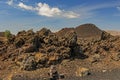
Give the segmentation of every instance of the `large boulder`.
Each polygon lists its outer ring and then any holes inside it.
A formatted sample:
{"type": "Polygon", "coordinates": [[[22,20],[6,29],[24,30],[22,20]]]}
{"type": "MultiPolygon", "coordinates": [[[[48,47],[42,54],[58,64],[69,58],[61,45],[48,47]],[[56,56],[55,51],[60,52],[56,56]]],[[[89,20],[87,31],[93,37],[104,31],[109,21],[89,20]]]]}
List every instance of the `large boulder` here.
{"type": "Polygon", "coordinates": [[[25,44],[27,45],[23,46],[23,49],[25,53],[29,53],[37,51],[37,49],[35,45],[31,44],[25,44]]]}
{"type": "Polygon", "coordinates": [[[103,31],[101,36],[101,40],[103,40],[108,39],[112,37],[113,36],[108,33],[104,31],[103,31]]]}
{"type": "Polygon", "coordinates": [[[113,52],[111,55],[111,59],[115,61],[119,61],[120,59],[120,52],[113,52]]]}
{"type": "Polygon", "coordinates": [[[101,60],[101,56],[99,54],[96,54],[92,55],[89,59],[91,63],[99,62],[101,60]]]}
{"type": "Polygon", "coordinates": [[[16,36],[23,36],[27,33],[26,32],[24,29],[23,31],[19,31],[16,36]]]}
{"type": "Polygon", "coordinates": [[[37,63],[36,62],[35,57],[31,55],[27,56],[23,61],[21,67],[22,70],[26,70],[29,71],[37,69],[36,68],[37,63]]]}
{"type": "Polygon", "coordinates": [[[90,71],[88,68],[80,67],[76,70],[76,76],[81,77],[89,75],[90,71]]]}
{"type": "Polygon", "coordinates": [[[65,35],[61,37],[60,35],[59,37],[59,41],[63,47],[64,46],[68,47],[75,46],[77,43],[77,34],[73,31],[69,31],[71,32],[66,32],[68,33],[64,34],[65,35]]]}
{"type": "Polygon", "coordinates": [[[34,35],[33,29],[31,29],[27,31],[26,34],[28,36],[34,35]]]}
{"type": "Polygon", "coordinates": [[[3,41],[0,41],[0,45],[4,44],[3,43],[3,41]]]}
{"type": "Polygon", "coordinates": [[[23,38],[21,37],[17,38],[16,38],[14,42],[14,45],[18,48],[22,46],[25,42],[23,38]]]}
{"type": "Polygon", "coordinates": [[[38,64],[46,64],[48,60],[48,56],[46,54],[42,53],[36,53],[35,55],[35,59],[38,64]]]}
{"type": "Polygon", "coordinates": [[[58,36],[56,34],[52,33],[50,34],[46,37],[44,38],[44,42],[47,44],[58,46],[60,46],[60,44],[58,40],[58,36]]]}
{"type": "Polygon", "coordinates": [[[49,54],[49,59],[47,64],[49,65],[53,65],[57,63],[61,60],[61,56],[59,54],[55,53],[51,54],[49,54]]]}
{"type": "Polygon", "coordinates": [[[67,40],[67,45],[71,47],[72,46],[76,46],[77,42],[77,36],[76,32],[72,31],[69,32],[65,34],[65,38],[67,39],[66,42],[67,40]]]}
{"type": "Polygon", "coordinates": [[[37,34],[39,34],[39,36],[47,36],[52,32],[50,30],[46,28],[43,28],[39,31],[37,31],[37,34]]]}

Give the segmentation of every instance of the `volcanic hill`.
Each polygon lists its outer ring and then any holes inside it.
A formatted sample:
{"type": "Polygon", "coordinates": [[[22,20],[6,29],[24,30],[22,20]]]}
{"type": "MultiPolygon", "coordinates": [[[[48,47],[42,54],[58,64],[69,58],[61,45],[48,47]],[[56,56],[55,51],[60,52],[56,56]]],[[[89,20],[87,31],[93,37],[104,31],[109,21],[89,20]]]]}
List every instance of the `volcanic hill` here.
{"type": "Polygon", "coordinates": [[[58,36],[62,36],[66,33],[70,31],[75,31],[77,35],[78,38],[91,39],[100,39],[104,31],[100,30],[96,25],[92,24],[83,24],[74,28],[64,28],[56,33],[58,36]]]}
{"type": "Polygon", "coordinates": [[[96,25],[92,24],[84,24],[82,25],[81,25],[75,28],[75,32],[76,32],[78,37],[83,38],[100,38],[103,32],[103,31],[99,29],[96,25]]]}

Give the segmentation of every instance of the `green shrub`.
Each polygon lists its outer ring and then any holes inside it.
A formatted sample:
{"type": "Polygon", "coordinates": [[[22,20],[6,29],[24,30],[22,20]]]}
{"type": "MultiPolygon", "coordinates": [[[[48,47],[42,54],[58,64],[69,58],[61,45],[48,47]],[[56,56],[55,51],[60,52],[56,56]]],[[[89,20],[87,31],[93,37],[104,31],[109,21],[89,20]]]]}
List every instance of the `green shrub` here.
{"type": "Polygon", "coordinates": [[[8,30],[6,30],[5,33],[5,37],[8,39],[12,36],[10,31],[8,30]]]}

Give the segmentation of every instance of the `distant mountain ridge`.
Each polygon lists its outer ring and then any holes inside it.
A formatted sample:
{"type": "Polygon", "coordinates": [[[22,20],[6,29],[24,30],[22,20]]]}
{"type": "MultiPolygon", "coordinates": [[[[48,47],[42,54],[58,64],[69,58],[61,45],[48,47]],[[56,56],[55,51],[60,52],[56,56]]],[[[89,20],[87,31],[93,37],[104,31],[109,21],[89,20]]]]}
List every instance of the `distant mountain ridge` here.
{"type": "Polygon", "coordinates": [[[104,31],[98,28],[96,25],[92,24],[88,23],[90,24],[83,24],[74,28],[64,28],[59,31],[56,33],[57,35],[62,36],[66,33],[73,30],[74,31],[77,33],[78,38],[90,38],[94,39],[101,38],[102,34],[104,31]]]}
{"type": "Polygon", "coordinates": [[[106,32],[107,32],[114,36],[120,36],[120,31],[110,30],[106,30],[106,32]]]}
{"type": "Polygon", "coordinates": [[[78,37],[83,38],[100,38],[101,36],[103,31],[96,26],[97,25],[91,24],[84,24],[82,25],[81,25],[75,28],[75,32],[76,32],[78,37]]]}

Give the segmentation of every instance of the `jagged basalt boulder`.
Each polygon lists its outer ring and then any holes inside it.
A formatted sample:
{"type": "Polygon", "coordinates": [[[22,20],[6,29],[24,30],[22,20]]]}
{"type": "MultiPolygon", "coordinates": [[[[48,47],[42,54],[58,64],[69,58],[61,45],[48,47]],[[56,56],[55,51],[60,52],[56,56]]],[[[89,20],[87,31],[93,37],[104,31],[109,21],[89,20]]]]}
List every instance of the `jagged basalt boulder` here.
{"type": "Polygon", "coordinates": [[[113,36],[108,33],[104,31],[103,31],[101,36],[101,40],[103,40],[108,39],[112,37],[113,36]]]}
{"type": "Polygon", "coordinates": [[[46,28],[42,28],[39,32],[38,30],[37,33],[39,36],[47,36],[52,32],[50,30],[46,28]]]}
{"type": "Polygon", "coordinates": [[[52,65],[57,63],[61,60],[61,56],[59,54],[55,53],[51,54],[49,54],[49,59],[47,63],[48,65],[52,65]]]}
{"type": "Polygon", "coordinates": [[[63,59],[67,59],[71,57],[71,49],[69,48],[61,48],[62,50],[61,49],[60,53],[63,59]]]}
{"type": "Polygon", "coordinates": [[[37,62],[36,64],[35,57],[33,56],[27,56],[23,61],[21,67],[22,70],[26,70],[29,71],[37,69],[36,68],[37,62]]]}
{"type": "Polygon", "coordinates": [[[116,52],[118,53],[112,53],[111,55],[111,59],[115,61],[119,61],[120,59],[120,52],[116,52]]]}
{"type": "Polygon", "coordinates": [[[0,47],[0,55],[3,55],[3,53],[7,52],[7,47],[5,45],[4,47],[0,47]]]}
{"type": "Polygon", "coordinates": [[[14,44],[17,48],[21,47],[25,42],[23,38],[16,38],[14,44]]]}
{"type": "Polygon", "coordinates": [[[32,44],[28,44],[24,46],[23,49],[25,53],[29,53],[37,51],[36,46],[32,44]]]}
{"type": "Polygon", "coordinates": [[[77,34],[73,31],[66,33],[65,36],[66,40],[66,44],[64,45],[67,45],[71,47],[71,46],[75,46],[77,43],[77,34]]]}
{"type": "Polygon", "coordinates": [[[31,29],[27,31],[26,34],[27,36],[34,35],[33,29],[31,29]]]}
{"type": "Polygon", "coordinates": [[[26,33],[26,31],[24,30],[19,32],[18,31],[17,36],[24,36],[26,33]]]}
{"type": "Polygon", "coordinates": [[[3,41],[0,41],[0,45],[4,44],[3,43],[3,41]]]}

